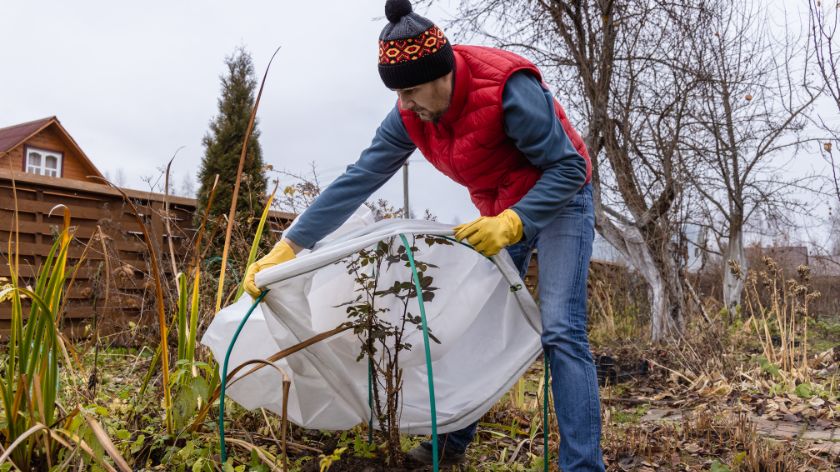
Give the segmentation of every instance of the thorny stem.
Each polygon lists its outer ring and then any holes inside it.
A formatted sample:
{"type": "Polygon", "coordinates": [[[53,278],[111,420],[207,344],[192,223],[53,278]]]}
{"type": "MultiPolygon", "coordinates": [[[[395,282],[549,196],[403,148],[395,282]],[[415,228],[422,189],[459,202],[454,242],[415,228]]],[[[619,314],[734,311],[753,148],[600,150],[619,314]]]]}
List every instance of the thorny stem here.
{"type": "Polygon", "coordinates": [[[401,350],[408,348],[403,341],[409,314],[408,307],[413,296],[423,296],[423,293],[417,293],[413,285],[407,289],[394,288],[380,293],[379,286],[383,263],[387,260],[393,264],[392,240],[370,251],[363,251],[349,262],[348,271],[353,274],[363,296],[358,299],[347,312],[354,312],[351,316],[357,317],[356,326],[363,327],[363,332],[357,335],[362,345],[363,352],[372,366],[371,373],[373,408],[381,432],[386,440],[388,452],[387,460],[390,465],[397,465],[401,462],[399,428],[400,391],[403,383],[403,373],[399,363],[401,350]],[[402,303],[402,320],[396,325],[378,319],[378,314],[389,311],[389,308],[376,308],[376,297],[389,293],[397,297],[402,303]],[[372,275],[362,272],[361,267],[371,265],[372,275]],[[384,389],[385,394],[384,405],[380,393],[384,389]],[[382,350],[377,355],[375,350],[378,346],[382,350]]]}

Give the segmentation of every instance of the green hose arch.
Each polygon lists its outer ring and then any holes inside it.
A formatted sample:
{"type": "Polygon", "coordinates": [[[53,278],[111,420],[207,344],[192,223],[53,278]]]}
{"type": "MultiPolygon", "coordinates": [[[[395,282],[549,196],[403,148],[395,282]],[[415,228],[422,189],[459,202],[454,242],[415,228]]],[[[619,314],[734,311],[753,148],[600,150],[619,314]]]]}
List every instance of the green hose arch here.
{"type": "Polygon", "coordinates": [[[423,298],[423,293],[410,245],[404,235],[400,233],[400,237],[406,250],[413,276],[421,317],[428,381],[432,427],[432,438],[433,468],[434,472],[439,471],[438,442],[437,426],[436,417],[436,407],[434,389],[433,373],[431,360],[427,322],[423,298]]]}
{"type": "Polygon", "coordinates": [[[220,395],[219,399],[220,403],[219,417],[220,447],[222,463],[226,463],[227,455],[225,442],[224,421],[224,409],[226,388],[226,384],[229,358],[235,343],[243,327],[255,309],[263,299],[269,290],[263,290],[255,300],[236,330],[224,358],[223,369],[221,374],[220,395]]]}

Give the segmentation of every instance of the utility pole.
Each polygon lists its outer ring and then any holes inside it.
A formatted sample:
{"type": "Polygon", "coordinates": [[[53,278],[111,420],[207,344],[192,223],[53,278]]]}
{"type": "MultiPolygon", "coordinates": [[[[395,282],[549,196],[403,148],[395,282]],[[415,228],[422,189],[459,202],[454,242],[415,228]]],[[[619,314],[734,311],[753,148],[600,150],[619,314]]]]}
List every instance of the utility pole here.
{"type": "Polygon", "coordinates": [[[409,190],[408,177],[409,179],[408,168],[409,162],[410,161],[406,160],[403,166],[403,182],[404,204],[404,218],[406,219],[410,218],[409,203],[409,190]]]}

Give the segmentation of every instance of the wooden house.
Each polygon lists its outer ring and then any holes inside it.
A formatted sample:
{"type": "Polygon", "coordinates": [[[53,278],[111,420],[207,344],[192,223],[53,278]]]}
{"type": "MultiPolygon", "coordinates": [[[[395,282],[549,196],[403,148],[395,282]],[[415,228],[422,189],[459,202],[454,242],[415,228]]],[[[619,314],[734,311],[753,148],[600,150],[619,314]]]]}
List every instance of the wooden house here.
{"type": "MultiPolygon", "coordinates": [[[[55,116],[0,128],[0,262],[0,277],[8,278],[11,274],[7,249],[9,242],[20,241],[12,250],[18,255],[20,284],[30,284],[49,250],[62,223],[62,211],[55,211],[57,204],[69,208],[74,229],[68,262],[74,266],[81,261],[68,290],[62,320],[63,325],[70,334],[85,334],[90,327],[94,314],[99,314],[99,326],[109,332],[129,332],[127,327],[154,320],[154,300],[150,272],[150,254],[138,222],[138,215],[150,235],[161,270],[170,281],[176,272],[183,271],[194,257],[193,246],[196,199],[129,189],[115,189],[97,179],[103,176],[55,116]],[[125,201],[129,198],[134,208],[125,201]]],[[[272,211],[269,231],[277,233],[291,221],[294,215],[272,211]]],[[[11,314],[9,303],[0,303],[0,336],[6,332],[11,314]]]]}
{"type": "Polygon", "coordinates": [[[6,127],[0,129],[0,168],[18,170],[25,173],[81,181],[89,181],[88,176],[103,177],[99,171],[76,142],[64,128],[56,117],[50,117],[6,127]]]}

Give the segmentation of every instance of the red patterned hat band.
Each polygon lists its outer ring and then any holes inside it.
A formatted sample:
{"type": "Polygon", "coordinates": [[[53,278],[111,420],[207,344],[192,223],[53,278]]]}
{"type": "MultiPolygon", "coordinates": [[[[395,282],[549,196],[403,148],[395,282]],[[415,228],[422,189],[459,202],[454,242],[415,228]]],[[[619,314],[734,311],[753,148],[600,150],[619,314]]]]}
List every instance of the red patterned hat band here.
{"type": "Polygon", "coordinates": [[[403,39],[391,40],[379,40],[379,65],[392,65],[414,61],[436,53],[447,44],[447,40],[442,30],[433,25],[418,36],[403,39]]]}

